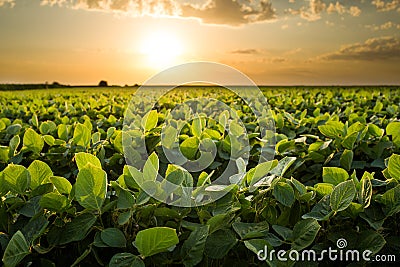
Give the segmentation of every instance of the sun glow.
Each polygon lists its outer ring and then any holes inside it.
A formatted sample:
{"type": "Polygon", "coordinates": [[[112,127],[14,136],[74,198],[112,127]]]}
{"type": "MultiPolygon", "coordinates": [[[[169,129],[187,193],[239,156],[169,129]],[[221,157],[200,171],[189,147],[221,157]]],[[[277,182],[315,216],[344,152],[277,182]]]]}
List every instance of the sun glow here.
{"type": "Polygon", "coordinates": [[[152,33],[143,40],[141,48],[141,53],[147,57],[147,62],[151,68],[160,69],[168,67],[179,63],[179,58],[183,53],[183,46],[181,41],[175,36],[171,33],[162,31],[152,33]]]}

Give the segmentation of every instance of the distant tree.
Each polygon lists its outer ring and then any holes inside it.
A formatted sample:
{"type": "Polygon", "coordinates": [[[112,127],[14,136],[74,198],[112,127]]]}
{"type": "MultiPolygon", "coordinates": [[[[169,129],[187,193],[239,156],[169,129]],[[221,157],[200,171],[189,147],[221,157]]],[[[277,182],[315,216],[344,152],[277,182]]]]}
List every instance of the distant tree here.
{"type": "Polygon", "coordinates": [[[107,81],[102,80],[100,81],[98,86],[101,87],[107,87],[108,85],[107,81]]]}

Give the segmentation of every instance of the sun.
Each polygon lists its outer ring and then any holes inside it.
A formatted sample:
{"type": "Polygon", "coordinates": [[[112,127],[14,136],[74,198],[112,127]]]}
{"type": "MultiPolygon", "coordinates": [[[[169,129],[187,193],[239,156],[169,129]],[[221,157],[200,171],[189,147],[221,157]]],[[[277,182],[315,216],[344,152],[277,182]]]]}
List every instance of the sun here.
{"type": "Polygon", "coordinates": [[[147,63],[151,68],[158,69],[162,69],[179,63],[179,58],[183,53],[183,45],[181,41],[173,34],[169,32],[163,31],[157,31],[149,34],[143,41],[141,45],[141,53],[146,56],[147,63]]]}

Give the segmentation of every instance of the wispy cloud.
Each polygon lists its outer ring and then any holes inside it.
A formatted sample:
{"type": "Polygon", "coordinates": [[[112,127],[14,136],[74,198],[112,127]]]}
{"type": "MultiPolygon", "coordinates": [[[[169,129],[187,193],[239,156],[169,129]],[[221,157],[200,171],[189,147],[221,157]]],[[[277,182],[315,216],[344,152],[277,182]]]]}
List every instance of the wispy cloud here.
{"type": "Polygon", "coordinates": [[[400,59],[400,41],[398,38],[390,36],[383,37],[371,38],[367,40],[363,43],[357,43],[343,46],[340,50],[320,56],[318,59],[323,60],[360,60],[364,61],[383,60],[400,59]]]}
{"type": "Polygon", "coordinates": [[[260,54],[263,52],[258,49],[236,49],[238,50],[234,50],[229,53],[235,54],[239,54],[252,55],[260,54]]]}

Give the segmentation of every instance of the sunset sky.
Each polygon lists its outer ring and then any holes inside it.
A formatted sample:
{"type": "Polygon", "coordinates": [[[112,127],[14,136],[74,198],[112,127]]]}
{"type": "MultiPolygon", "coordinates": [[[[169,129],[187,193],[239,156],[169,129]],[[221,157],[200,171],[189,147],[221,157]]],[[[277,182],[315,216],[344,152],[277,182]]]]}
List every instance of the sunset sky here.
{"type": "Polygon", "coordinates": [[[257,83],[265,85],[400,84],[400,0],[352,0],[346,1],[314,0],[246,0],[147,0],[0,0],[0,83],[39,83],[56,81],[65,84],[96,84],[101,80],[107,80],[109,84],[140,84],[164,68],[182,63],[194,61],[212,61],[227,64],[245,73],[257,83]]]}

